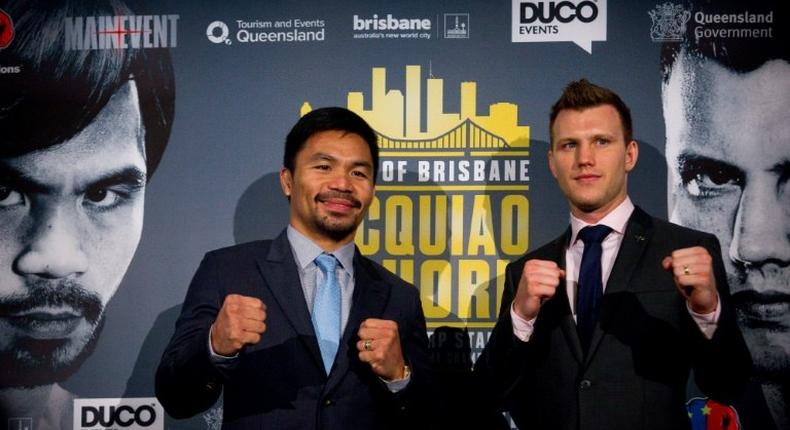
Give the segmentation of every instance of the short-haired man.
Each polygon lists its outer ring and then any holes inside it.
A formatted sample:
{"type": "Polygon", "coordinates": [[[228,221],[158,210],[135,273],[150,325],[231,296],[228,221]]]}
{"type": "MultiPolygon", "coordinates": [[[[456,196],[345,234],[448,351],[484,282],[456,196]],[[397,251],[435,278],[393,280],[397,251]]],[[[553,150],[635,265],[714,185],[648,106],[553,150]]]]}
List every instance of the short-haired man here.
{"type": "Polygon", "coordinates": [[[33,418],[34,428],[70,428],[71,396],[58,384],[75,372],[92,351],[102,327],[105,306],[116,291],[130,263],[141,237],[145,185],[159,163],[170,133],[174,112],[173,70],[166,50],[65,51],[62,36],[55,43],[47,36],[59,35],[64,13],[83,14],[127,15],[132,12],[119,1],[85,7],[79,2],[46,3],[15,2],[1,7],[14,19],[16,36],[8,48],[0,52],[0,64],[20,64],[20,72],[0,76],[0,289],[0,417],[4,426],[8,417],[33,418]]]}
{"type": "Polygon", "coordinates": [[[284,161],[280,174],[282,189],[290,204],[288,227],[274,240],[252,242],[210,252],[204,258],[190,286],[173,336],[165,351],[156,376],[156,394],[169,414],[179,419],[202,412],[224,394],[223,426],[227,429],[269,428],[320,429],[385,429],[418,428],[424,424],[418,411],[426,403],[420,400],[428,386],[427,336],[425,322],[417,290],[359,253],[354,244],[355,233],[373,199],[378,162],[377,136],[357,114],[342,108],[322,108],[304,115],[286,137],[284,161]]]}
{"type": "Polygon", "coordinates": [[[633,205],[627,194],[627,176],[637,163],[638,145],[633,138],[630,110],[614,92],[583,80],[570,83],[552,108],[550,118],[551,147],[548,155],[550,168],[570,206],[570,228],[558,238],[507,266],[501,316],[475,369],[482,382],[522,429],[674,429],[691,428],[685,406],[686,383],[692,368],[698,385],[711,397],[726,402],[738,392],[748,374],[749,356],[730,307],[726,279],[715,237],[655,219],[633,205]]]}
{"type": "MultiPolygon", "coordinates": [[[[665,44],[662,55],[663,79],[662,91],[666,134],[666,154],[669,176],[669,216],[674,223],[714,233],[722,243],[722,254],[738,322],[754,361],[755,381],[742,401],[735,404],[745,428],[790,428],[790,417],[787,406],[790,399],[790,183],[790,145],[787,140],[790,135],[790,65],[786,40],[777,35],[775,39],[745,39],[729,40],[697,38],[690,33],[682,43],[665,44]]],[[[775,30],[787,25],[786,17],[779,13],[778,3],[767,3],[777,8],[775,30]]],[[[756,4],[749,3],[749,12],[760,12],[756,4]]],[[[718,8],[723,6],[718,2],[711,5],[718,8]]]]}

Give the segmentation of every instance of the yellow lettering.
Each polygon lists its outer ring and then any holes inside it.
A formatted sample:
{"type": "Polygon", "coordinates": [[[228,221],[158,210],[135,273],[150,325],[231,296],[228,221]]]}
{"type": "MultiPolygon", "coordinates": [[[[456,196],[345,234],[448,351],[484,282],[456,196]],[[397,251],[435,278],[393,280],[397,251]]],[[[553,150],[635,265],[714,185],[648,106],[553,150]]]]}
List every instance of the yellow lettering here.
{"type": "Polygon", "coordinates": [[[396,260],[394,259],[384,259],[381,265],[391,272],[399,276],[400,278],[409,283],[414,284],[414,259],[408,259],[396,260]]]}
{"type": "Polygon", "coordinates": [[[447,241],[447,195],[439,195],[435,197],[435,206],[432,203],[432,196],[428,195],[421,195],[419,198],[419,248],[422,254],[432,256],[440,255],[445,252],[447,241]],[[432,206],[434,206],[434,217],[431,216],[432,206]],[[435,234],[432,242],[432,230],[435,234]]]}
{"type": "Polygon", "coordinates": [[[440,260],[427,260],[421,265],[420,276],[420,295],[424,312],[426,318],[431,319],[445,318],[449,316],[452,304],[452,297],[453,293],[452,282],[452,267],[448,261],[440,260]]]}
{"type": "MultiPolygon", "coordinates": [[[[355,239],[356,244],[363,255],[372,255],[377,253],[380,248],[380,232],[378,229],[366,228],[367,223],[364,218],[356,232],[355,239]]],[[[376,220],[380,219],[380,202],[378,197],[374,197],[368,210],[366,219],[369,220],[376,220]]]]}
{"type": "Polygon", "coordinates": [[[395,195],[390,197],[386,200],[385,207],[385,251],[390,255],[414,255],[415,250],[413,240],[413,203],[409,196],[401,195],[395,195]]]}
{"type": "Polygon", "coordinates": [[[464,221],[463,217],[464,211],[464,195],[456,194],[451,197],[452,212],[451,213],[451,230],[450,235],[451,255],[456,256],[463,255],[464,227],[464,221]]]}
{"type": "Polygon", "coordinates": [[[473,317],[479,319],[486,319],[491,317],[490,306],[491,304],[489,287],[490,281],[490,270],[489,263],[484,260],[460,260],[458,263],[458,314],[459,318],[466,319],[473,317]]]}
{"type": "Polygon", "coordinates": [[[468,256],[478,256],[480,248],[483,248],[483,255],[487,255],[491,256],[496,255],[496,248],[493,236],[493,223],[491,217],[492,213],[490,195],[478,194],[474,196],[468,243],[468,256]]]}
{"type": "Polygon", "coordinates": [[[501,309],[505,282],[505,270],[507,265],[511,261],[507,260],[498,259],[496,265],[496,277],[497,281],[496,290],[496,309],[498,313],[501,309]]]}
{"type": "Polygon", "coordinates": [[[529,228],[529,202],[525,195],[508,195],[503,198],[501,205],[501,235],[500,246],[503,253],[509,255],[520,255],[525,254],[528,248],[529,228]]]}

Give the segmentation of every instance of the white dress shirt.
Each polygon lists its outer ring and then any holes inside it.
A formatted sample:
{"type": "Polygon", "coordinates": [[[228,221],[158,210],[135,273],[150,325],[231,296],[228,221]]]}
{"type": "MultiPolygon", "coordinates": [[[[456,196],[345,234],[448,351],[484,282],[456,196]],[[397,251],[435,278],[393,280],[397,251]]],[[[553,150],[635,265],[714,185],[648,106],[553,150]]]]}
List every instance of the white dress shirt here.
{"type": "MultiPolygon", "coordinates": [[[[624,201],[600,220],[596,225],[605,225],[611,228],[612,232],[602,241],[602,283],[604,292],[623,239],[626,226],[635,206],[627,196],[624,201]]],[[[566,250],[565,255],[566,291],[573,317],[576,321],[576,301],[581,260],[584,248],[584,242],[578,239],[578,234],[581,229],[594,224],[589,224],[575,217],[571,213],[570,217],[571,233],[570,244],[566,250]]],[[[707,314],[694,313],[686,302],[688,311],[701,331],[709,339],[713,337],[721,310],[720,301],[714,312],[707,314]]],[[[514,335],[524,342],[528,341],[533,331],[535,318],[528,321],[517,314],[512,304],[510,310],[514,335]]]]}

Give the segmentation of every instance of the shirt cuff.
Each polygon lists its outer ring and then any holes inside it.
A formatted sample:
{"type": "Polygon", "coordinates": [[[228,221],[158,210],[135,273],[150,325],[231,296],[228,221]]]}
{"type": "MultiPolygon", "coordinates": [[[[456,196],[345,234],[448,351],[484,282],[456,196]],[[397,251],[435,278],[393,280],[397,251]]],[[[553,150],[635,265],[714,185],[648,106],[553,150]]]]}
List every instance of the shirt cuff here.
{"type": "Polygon", "coordinates": [[[514,336],[523,342],[528,342],[534,330],[534,323],[536,318],[529,320],[524,319],[516,312],[513,304],[511,304],[510,311],[513,332],[514,336]]]}
{"type": "Polygon", "coordinates": [[[385,384],[388,390],[392,393],[397,393],[405,388],[409,383],[411,379],[411,375],[409,373],[405,378],[396,380],[388,381],[382,378],[380,378],[385,384]]]}
{"type": "Polygon", "coordinates": [[[711,339],[713,336],[718,326],[718,323],[721,311],[721,302],[720,297],[717,296],[717,306],[713,312],[706,314],[700,314],[693,311],[686,301],[686,305],[688,312],[703,334],[707,339],[711,339]]]}
{"type": "Polygon", "coordinates": [[[213,330],[213,324],[210,328],[208,339],[208,345],[210,360],[212,364],[219,366],[228,365],[232,364],[239,355],[238,352],[232,356],[226,356],[218,354],[214,351],[211,342],[211,334],[213,330]]]}

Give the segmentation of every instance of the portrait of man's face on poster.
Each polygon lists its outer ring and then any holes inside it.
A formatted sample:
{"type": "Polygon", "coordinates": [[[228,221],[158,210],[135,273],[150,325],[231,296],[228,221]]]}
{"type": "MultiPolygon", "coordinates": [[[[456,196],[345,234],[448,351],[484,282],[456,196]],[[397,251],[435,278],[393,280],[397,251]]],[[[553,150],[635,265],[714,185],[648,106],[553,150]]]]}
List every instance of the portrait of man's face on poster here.
{"type": "MultiPolygon", "coordinates": [[[[662,95],[666,134],[666,156],[668,167],[668,205],[670,221],[715,234],[720,241],[731,294],[737,317],[754,362],[755,379],[766,387],[774,387],[776,393],[785,392],[790,378],[790,211],[790,120],[790,66],[786,49],[779,40],[711,41],[689,39],[684,42],[665,46],[662,58],[664,76],[662,95]]],[[[774,406],[785,408],[783,401],[774,406]]],[[[770,405],[772,396],[766,393],[770,405]]]]}
{"type": "Polygon", "coordinates": [[[142,236],[145,189],[165,150],[174,116],[174,74],[167,49],[75,50],[64,49],[63,16],[132,15],[128,6],[117,2],[97,2],[89,7],[80,2],[32,3],[12,2],[0,3],[0,8],[16,23],[14,40],[0,54],[2,64],[18,64],[20,73],[0,75],[0,370],[0,391],[48,386],[67,380],[90,355],[101,331],[107,305],[121,284],[142,236]]]}
{"type": "Polygon", "coordinates": [[[741,324],[758,368],[767,377],[779,377],[790,369],[790,250],[790,190],[787,183],[790,170],[790,124],[787,120],[790,104],[790,63],[778,59],[767,62],[751,73],[737,74],[710,60],[696,60],[683,56],[676,61],[675,71],[666,85],[665,95],[667,136],[667,157],[670,167],[670,217],[673,222],[714,233],[721,242],[731,290],[741,324]]]}

